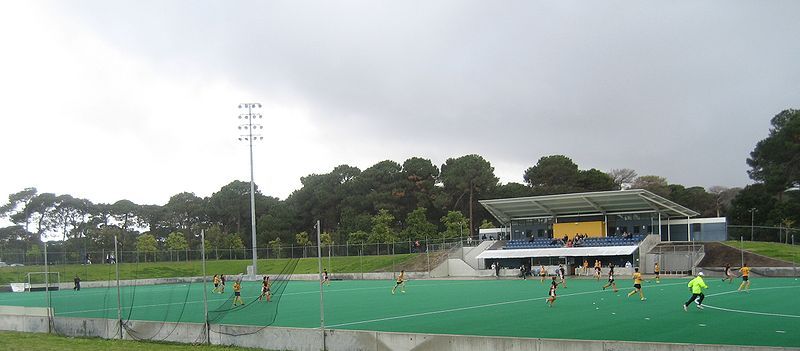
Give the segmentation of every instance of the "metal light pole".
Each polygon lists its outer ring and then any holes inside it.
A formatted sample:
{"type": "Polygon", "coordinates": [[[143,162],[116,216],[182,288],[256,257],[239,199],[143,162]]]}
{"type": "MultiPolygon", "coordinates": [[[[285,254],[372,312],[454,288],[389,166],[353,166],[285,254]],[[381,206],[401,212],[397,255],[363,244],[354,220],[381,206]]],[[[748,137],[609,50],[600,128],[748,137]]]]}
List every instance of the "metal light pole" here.
{"type": "Polygon", "coordinates": [[[251,216],[252,251],[252,273],[254,276],[258,274],[257,269],[257,255],[256,232],[255,203],[255,191],[253,165],[253,140],[263,140],[263,136],[253,133],[254,129],[262,130],[264,126],[252,122],[256,118],[261,119],[262,115],[259,113],[254,114],[252,110],[261,108],[261,103],[243,103],[238,106],[241,109],[247,109],[247,113],[241,113],[238,117],[246,120],[246,124],[242,124],[237,128],[240,130],[244,129],[247,133],[239,136],[239,140],[248,141],[250,154],[250,194],[251,216]]]}
{"type": "Polygon", "coordinates": [[[755,208],[750,208],[749,211],[751,214],[751,243],[754,239],[754,213],[758,210],[755,208]]]}

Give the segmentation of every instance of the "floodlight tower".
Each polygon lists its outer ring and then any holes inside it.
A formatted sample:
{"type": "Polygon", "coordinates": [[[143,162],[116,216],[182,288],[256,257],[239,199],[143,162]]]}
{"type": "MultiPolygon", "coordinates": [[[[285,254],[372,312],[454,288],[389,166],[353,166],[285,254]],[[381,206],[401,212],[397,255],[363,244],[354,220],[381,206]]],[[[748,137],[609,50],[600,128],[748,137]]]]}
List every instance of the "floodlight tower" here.
{"type": "Polygon", "coordinates": [[[243,103],[238,106],[242,112],[238,117],[241,121],[243,118],[245,123],[239,125],[238,129],[246,131],[246,134],[240,134],[239,141],[243,140],[249,142],[250,160],[250,194],[251,216],[252,252],[252,265],[253,269],[252,274],[257,276],[257,256],[256,233],[255,202],[255,191],[253,165],[253,141],[258,140],[263,140],[263,136],[259,134],[254,134],[254,130],[263,130],[263,125],[253,123],[255,119],[262,119],[262,114],[253,112],[254,109],[259,109],[262,107],[260,103],[243,103]],[[243,112],[246,108],[246,113],[243,112]]]}

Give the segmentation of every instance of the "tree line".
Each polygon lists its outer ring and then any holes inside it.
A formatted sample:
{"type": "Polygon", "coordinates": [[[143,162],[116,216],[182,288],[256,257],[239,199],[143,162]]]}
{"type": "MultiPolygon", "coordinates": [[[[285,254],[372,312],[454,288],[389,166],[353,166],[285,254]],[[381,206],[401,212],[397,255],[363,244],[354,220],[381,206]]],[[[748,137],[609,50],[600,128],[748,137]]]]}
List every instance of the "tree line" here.
{"type": "MultiPolygon", "coordinates": [[[[687,186],[669,183],[666,178],[656,175],[639,175],[632,169],[582,169],[569,157],[562,155],[544,156],[522,173],[522,182],[500,183],[490,162],[481,156],[473,154],[449,159],[439,167],[424,157],[412,157],[400,163],[390,160],[381,161],[364,170],[344,164],[325,174],[312,174],[301,178],[301,186],[284,200],[262,194],[257,186],[255,193],[258,247],[308,243],[314,221],[321,220],[327,243],[389,242],[470,235],[475,236],[479,226],[492,227],[494,218],[478,204],[478,200],[633,188],[645,189],[699,212],[704,216],[727,216],[731,224],[750,224],[751,214],[758,224],[792,227],[800,215],[800,191],[786,191],[800,185],[800,118],[799,110],[786,110],[772,118],[769,136],[757,144],[747,160],[749,177],[756,183],[740,188],[687,186]]],[[[0,208],[0,216],[8,218],[14,225],[0,229],[0,250],[30,250],[46,238],[65,250],[88,251],[113,248],[113,237],[118,236],[122,250],[139,251],[200,249],[199,230],[206,230],[207,248],[251,248],[250,221],[250,182],[234,180],[207,197],[201,197],[189,192],[174,194],[165,205],[137,204],[125,199],[109,204],[99,203],[65,194],[40,193],[33,187],[11,194],[7,203],[0,208]]]]}

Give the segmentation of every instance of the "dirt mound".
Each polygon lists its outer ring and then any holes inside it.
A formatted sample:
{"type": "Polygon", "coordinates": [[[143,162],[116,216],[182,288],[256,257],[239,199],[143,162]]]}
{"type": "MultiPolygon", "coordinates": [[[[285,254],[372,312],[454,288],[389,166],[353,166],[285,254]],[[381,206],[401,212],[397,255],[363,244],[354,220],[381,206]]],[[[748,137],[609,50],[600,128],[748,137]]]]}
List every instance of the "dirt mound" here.
{"type": "MultiPolygon", "coordinates": [[[[704,244],[705,256],[698,265],[700,267],[723,267],[727,264],[737,267],[741,265],[742,257],[742,250],[719,242],[708,242],[704,244]]],[[[744,261],[751,267],[793,267],[792,263],[767,257],[746,251],[744,251],[744,261]]]]}

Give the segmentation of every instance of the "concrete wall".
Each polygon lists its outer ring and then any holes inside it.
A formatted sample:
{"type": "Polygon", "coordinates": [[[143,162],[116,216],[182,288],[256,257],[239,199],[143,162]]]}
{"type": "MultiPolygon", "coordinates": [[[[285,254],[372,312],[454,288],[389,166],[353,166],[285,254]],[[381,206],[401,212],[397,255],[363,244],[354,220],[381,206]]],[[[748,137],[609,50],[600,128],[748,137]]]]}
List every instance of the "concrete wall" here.
{"type": "Polygon", "coordinates": [[[49,313],[48,308],[36,307],[6,306],[0,306],[0,330],[27,332],[36,332],[45,333],[49,332],[49,313]]]}
{"type": "MultiPolygon", "coordinates": [[[[291,350],[312,351],[325,349],[331,351],[348,351],[352,350],[379,351],[395,350],[404,351],[452,350],[458,351],[499,350],[522,351],[558,350],[569,351],[632,351],[636,350],[661,351],[725,351],[790,350],[785,348],[720,345],[677,344],[636,342],[495,337],[382,332],[376,331],[338,330],[326,330],[324,337],[321,329],[238,326],[230,325],[212,325],[207,334],[204,324],[144,322],[131,322],[124,328],[123,339],[146,338],[163,341],[199,344],[207,342],[217,345],[226,345],[278,350],[291,350]]],[[[54,331],[63,336],[119,338],[118,322],[114,320],[70,318],[54,318],[54,331]]],[[[5,330],[36,332],[48,332],[41,324],[23,322],[25,318],[45,318],[44,326],[48,325],[45,316],[22,316],[15,314],[1,314],[0,319],[0,329],[5,330]]]]}
{"type": "MultiPolygon", "coordinates": [[[[651,234],[646,236],[639,246],[638,250],[639,254],[639,258],[638,267],[640,268],[640,272],[647,274],[652,274],[654,270],[654,265],[656,261],[656,255],[648,254],[651,250],[661,242],[660,237],[656,234],[651,234]]],[[[635,263],[634,266],[638,266],[635,263]]]]}
{"type": "Polygon", "coordinates": [[[448,270],[449,276],[454,277],[472,277],[476,276],[476,270],[461,259],[448,259],[446,263],[448,264],[448,270]]]}

